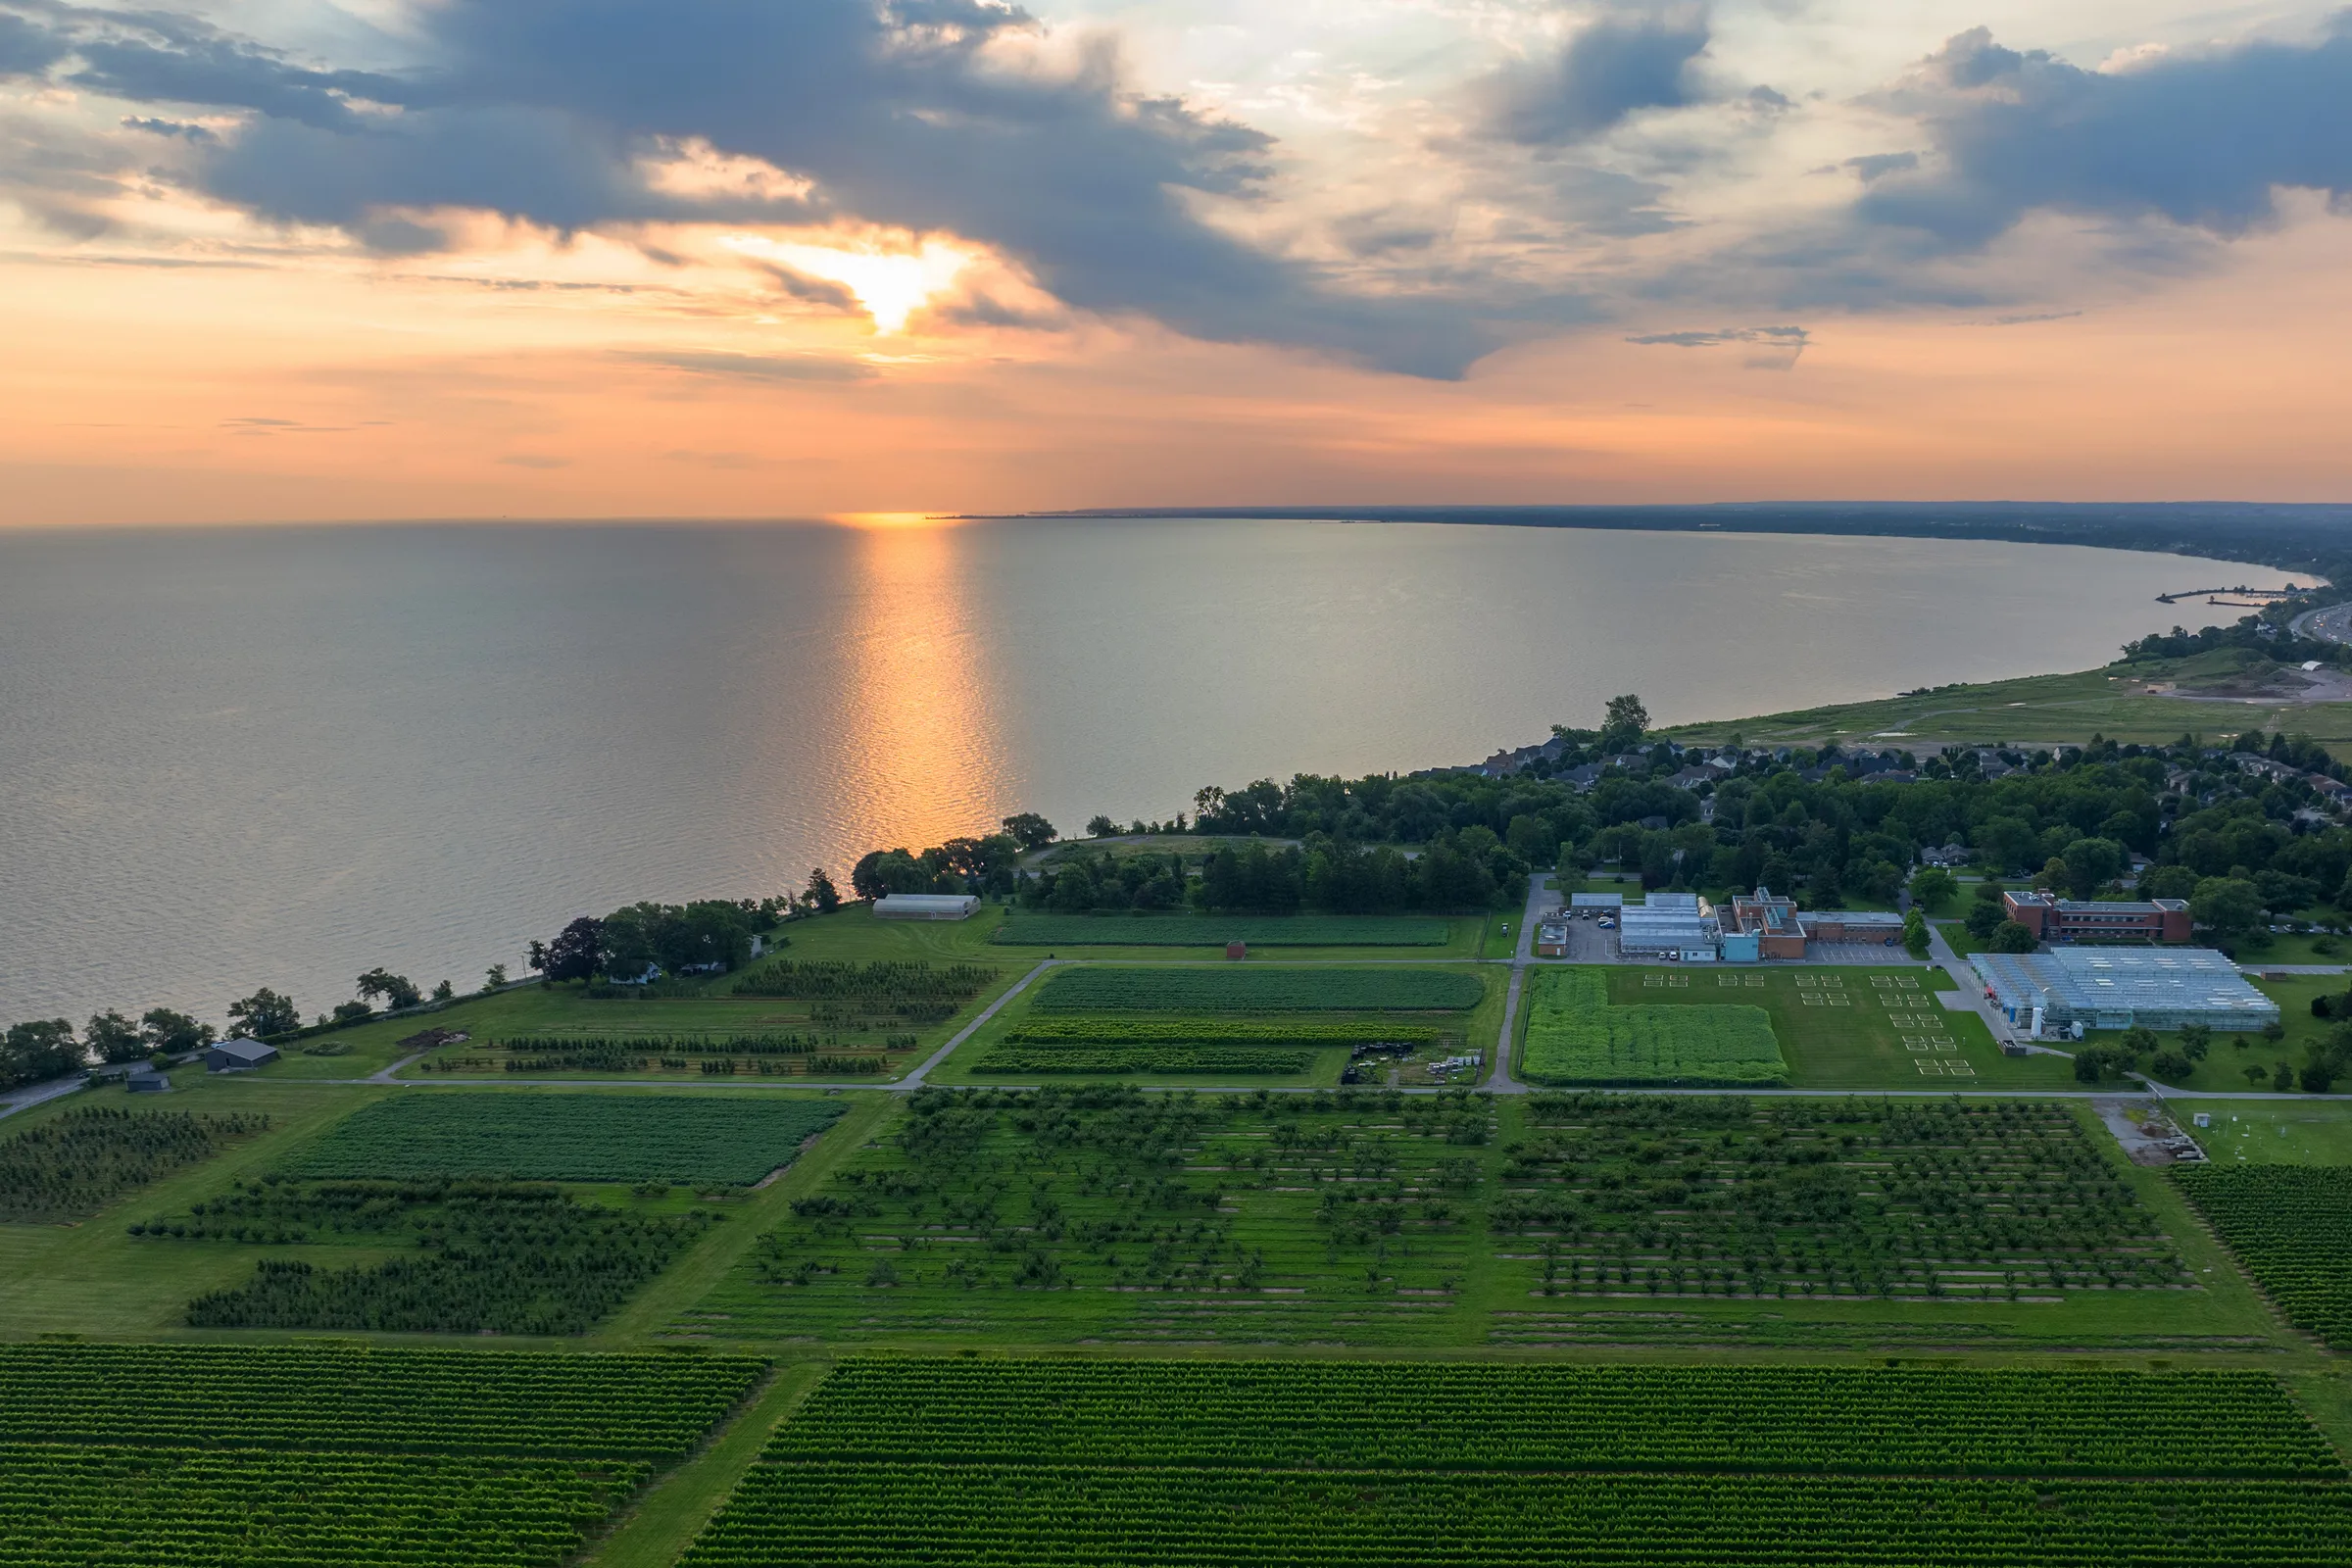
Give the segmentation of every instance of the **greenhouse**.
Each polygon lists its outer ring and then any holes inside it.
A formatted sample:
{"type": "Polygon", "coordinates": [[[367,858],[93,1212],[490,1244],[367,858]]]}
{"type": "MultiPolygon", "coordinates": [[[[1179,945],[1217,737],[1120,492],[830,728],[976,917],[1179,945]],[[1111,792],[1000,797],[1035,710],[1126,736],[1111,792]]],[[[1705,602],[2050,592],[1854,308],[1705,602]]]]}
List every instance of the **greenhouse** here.
{"type": "Polygon", "coordinates": [[[2219,1031],[2253,1032],[2280,1017],[2278,1005],[2246,981],[2229,957],[2214,950],[2067,947],[2055,951],[2018,955],[1983,953],[1969,958],[1987,993],[2013,1024],[2038,1034],[2053,1026],[2081,1025],[2089,1029],[2121,1029],[2138,1026],[2170,1031],[2194,1022],[2219,1031]]]}

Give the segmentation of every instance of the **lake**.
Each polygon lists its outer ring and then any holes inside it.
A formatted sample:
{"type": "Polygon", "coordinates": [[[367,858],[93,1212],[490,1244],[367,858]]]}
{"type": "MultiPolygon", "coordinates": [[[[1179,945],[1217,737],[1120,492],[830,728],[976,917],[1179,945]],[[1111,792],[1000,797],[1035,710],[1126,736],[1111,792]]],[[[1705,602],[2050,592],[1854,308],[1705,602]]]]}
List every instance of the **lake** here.
{"type": "Polygon", "coordinates": [[[1021,520],[926,527],[874,519],[864,526],[435,526],[0,533],[0,1019],[169,1004],[219,1021],[228,1000],[268,983],[315,1013],[350,997],[350,978],[374,965],[466,989],[571,917],[636,899],[789,893],[820,862],[840,879],[867,848],[927,845],[1036,808],[1072,833],[1091,815],[1171,817],[1201,784],[1468,763],[1564,723],[1595,724],[1608,695],[1638,691],[1659,723],[1725,717],[2104,662],[2128,637],[2230,612],[2154,605],[2155,593],[2215,582],[2280,583],[2263,568],[2156,556],[1986,542],[1245,520],[1021,520]]]}

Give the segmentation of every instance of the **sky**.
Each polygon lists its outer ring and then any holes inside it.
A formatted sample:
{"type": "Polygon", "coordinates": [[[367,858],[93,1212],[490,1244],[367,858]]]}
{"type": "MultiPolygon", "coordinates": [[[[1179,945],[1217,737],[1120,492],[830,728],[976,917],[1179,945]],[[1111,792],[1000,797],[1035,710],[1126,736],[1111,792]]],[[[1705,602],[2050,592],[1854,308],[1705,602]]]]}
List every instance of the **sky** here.
{"type": "Polygon", "coordinates": [[[2352,482],[2352,10],[2113,0],[241,0],[131,8],[0,0],[0,526],[435,517],[763,516],[1188,505],[1677,502],[1752,499],[2347,500],[2352,482]]]}

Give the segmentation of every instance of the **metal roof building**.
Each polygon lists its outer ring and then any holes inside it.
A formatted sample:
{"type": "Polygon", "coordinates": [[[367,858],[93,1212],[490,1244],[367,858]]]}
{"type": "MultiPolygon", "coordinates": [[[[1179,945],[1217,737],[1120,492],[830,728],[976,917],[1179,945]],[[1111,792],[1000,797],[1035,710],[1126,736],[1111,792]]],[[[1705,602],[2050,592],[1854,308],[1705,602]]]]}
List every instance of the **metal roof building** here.
{"type": "Polygon", "coordinates": [[[1624,902],[1622,895],[1613,893],[1575,893],[1570,896],[1569,907],[1573,911],[1600,911],[1615,913],[1620,909],[1624,902]]]}
{"type": "Polygon", "coordinates": [[[1619,947],[1622,953],[1695,953],[1700,950],[1712,950],[1719,933],[1715,922],[1703,913],[1697,896],[1689,894],[1651,893],[1643,903],[1624,905],[1620,914],[1619,947]]]}
{"type": "Polygon", "coordinates": [[[877,919],[961,920],[976,913],[980,906],[979,897],[967,895],[939,895],[890,894],[875,902],[872,912],[877,919]]]}
{"type": "Polygon", "coordinates": [[[2194,1021],[2220,1031],[2252,1032],[2280,1017],[2278,1005],[2247,982],[2228,956],[2209,949],[2066,948],[2050,952],[2016,955],[1984,953],[1972,956],[1969,962],[2012,1023],[2081,1023],[2090,1029],[2122,1029],[2138,1025],[2169,1031],[2194,1021]]]}

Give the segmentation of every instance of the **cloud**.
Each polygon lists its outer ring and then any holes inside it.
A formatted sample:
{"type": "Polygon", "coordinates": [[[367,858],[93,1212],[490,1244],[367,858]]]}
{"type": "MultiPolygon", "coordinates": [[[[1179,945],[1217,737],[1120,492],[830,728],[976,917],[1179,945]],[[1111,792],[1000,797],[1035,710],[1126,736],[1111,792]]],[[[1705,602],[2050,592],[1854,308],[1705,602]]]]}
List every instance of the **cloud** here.
{"type": "Polygon", "coordinates": [[[1582,27],[1548,62],[1508,71],[1493,84],[1501,96],[1491,126],[1499,137],[1526,145],[1556,146],[1587,142],[1602,135],[1642,110],[1687,107],[1707,98],[1694,65],[1710,42],[1710,24],[1704,9],[1680,5],[1620,15],[1605,15],[1582,27]]]}
{"type": "Polygon", "coordinates": [[[803,356],[761,356],[721,352],[619,351],[613,357],[633,363],[662,367],[699,374],[763,382],[846,382],[869,379],[878,373],[873,367],[860,361],[803,356]]]}
{"type": "Polygon", "coordinates": [[[171,138],[183,139],[192,142],[211,142],[218,139],[208,127],[200,124],[154,118],[124,117],[121,122],[123,128],[171,138]]]}
{"type": "MultiPolygon", "coordinates": [[[[990,247],[1069,307],[1104,316],[1143,316],[1200,339],[1287,344],[1415,375],[1452,376],[1509,338],[1526,297],[1497,312],[1473,286],[1390,293],[1350,290],[1309,264],[1238,238],[1200,216],[1201,200],[1263,201],[1271,139],[1247,125],[1131,88],[1110,47],[1082,48],[1068,65],[1042,65],[1036,22],[996,0],[449,0],[409,12],[411,63],[379,73],[313,64],[186,19],[0,1],[12,69],[124,102],[243,112],[246,123],[193,159],[189,176],[202,192],[276,222],[337,225],[384,253],[429,252],[451,243],[433,214],[475,209],[567,231],[644,220],[854,221],[922,233],[948,232],[990,247]],[[655,175],[662,150],[689,146],[772,169],[779,178],[697,190],[655,175]]],[[[1555,317],[1581,309],[1565,291],[1545,305],[1555,317]]]]}
{"type": "Polygon", "coordinates": [[[1710,348],[1737,345],[1749,345],[1750,351],[1741,358],[1746,368],[1785,370],[1792,368],[1810,341],[1809,328],[1793,325],[1767,325],[1750,327],[1673,331],[1627,337],[1627,343],[1642,346],[1669,346],[1683,348],[1710,348]]]}
{"type": "Polygon", "coordinates": [[[1851,170],[1866,183],[1870,182],[1890,174],[1915,171],[1921,162],[1916,152],[1905,152],[1858,156],[1844,160],[1840,167],[1851,170]]]}
{"type": "Polygon", "coordinates": [[[1936,157],[1911,172],[1875,181],[1855,210],[1865,223],[1915,230],[1936,246],[1955,252],[1983,248],[2038,209],[2114,220],[2155,220],[2227,237],[2240,236],[2275,220],[2279,187],[2314,188],[2340,200],[2352,194],[2352,13],[2337,13],[2318,39],[2307,44],[2260,39],[2201,52],[2128,56],[2125,70],[2087,71],[2043,52],[2002,48],[1983,26],[1955,36],[1878,101],[1920,122],[1936,142],[1936,157]]]}

